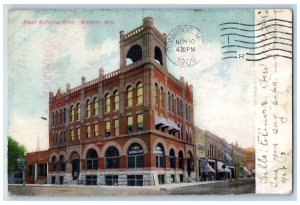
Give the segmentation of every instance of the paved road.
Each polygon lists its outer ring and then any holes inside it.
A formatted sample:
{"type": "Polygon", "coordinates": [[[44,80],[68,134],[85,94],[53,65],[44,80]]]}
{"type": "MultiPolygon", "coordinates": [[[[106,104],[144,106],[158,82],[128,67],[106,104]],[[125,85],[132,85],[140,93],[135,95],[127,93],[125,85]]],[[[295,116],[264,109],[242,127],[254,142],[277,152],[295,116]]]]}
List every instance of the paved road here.
{"type": "Polygon", "coordinates": [[[225,194],[247,194],[255,192],[255,183],[254,179],[245,179],[243,180],[232,181],[202,182],[187,183],[173,184],[169,184],[157,186],[133,187],[121,186],[117,187],[113,186],[95,186],[73,185],[66,185],[62,186],[56,185],[28,185],[24,186],[20,185],[9,185],[8,188],[9,194],[12,196],[98,196],[102,195],[111,196],[146,195],[189,195],[194,194],[198,195],[225,194]]]}

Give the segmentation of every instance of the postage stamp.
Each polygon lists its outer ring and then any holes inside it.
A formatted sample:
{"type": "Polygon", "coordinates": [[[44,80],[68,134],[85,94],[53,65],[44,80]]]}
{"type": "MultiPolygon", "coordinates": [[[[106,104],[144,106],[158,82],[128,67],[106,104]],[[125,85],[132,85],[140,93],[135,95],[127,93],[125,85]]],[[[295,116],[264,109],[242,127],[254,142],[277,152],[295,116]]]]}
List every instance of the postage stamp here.
{"type": "Polygon", "coordinates": [[[290,194],[293,190],[293,109],[293,94],[294,38],[293,9],[227,9],[182,9],[148,10],[144,9],[42,10],[22,10],[12,9],[7,11],[8,63],[8,118],[7,142],[8,146],[8,196],[46,196],[153,195],[281,194],[290,194]]]}

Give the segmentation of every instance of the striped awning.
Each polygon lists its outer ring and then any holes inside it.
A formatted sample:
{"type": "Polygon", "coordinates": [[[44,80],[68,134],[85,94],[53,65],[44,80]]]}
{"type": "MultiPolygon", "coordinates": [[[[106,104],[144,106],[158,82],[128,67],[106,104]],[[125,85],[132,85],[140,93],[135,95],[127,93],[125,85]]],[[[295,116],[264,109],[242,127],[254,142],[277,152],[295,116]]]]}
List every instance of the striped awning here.
{"type": "Polygon", "coordinates": [[[165,117],[160,117],[157,115],[155,115],[155,125],[158,125],[162,127],[168,127],[169,130],[173,130],[180,131],[180,129],[177,124],[173,121],[169,119],[163,118],[165,117]]]}
{"type": "Polygon", "coordinates": [[[215,170],[207,163],[208,164],[203,165],[202,170],[202,172],[214,172],[215,174],[215,170]]]}

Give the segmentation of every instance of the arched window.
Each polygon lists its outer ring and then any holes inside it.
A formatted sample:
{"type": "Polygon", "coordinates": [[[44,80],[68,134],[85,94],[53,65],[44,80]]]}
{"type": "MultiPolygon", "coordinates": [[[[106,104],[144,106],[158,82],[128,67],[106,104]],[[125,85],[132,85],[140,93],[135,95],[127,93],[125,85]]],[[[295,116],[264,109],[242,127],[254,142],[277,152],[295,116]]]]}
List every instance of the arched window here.
{"type": "Polygon", "coordinates": [[[161,48],[155,47],[154,52],[155,56],[154,54],[154,59],[158,61],[162,66],[163,64],[162,57],[162,53],[160,49],[161,48]]]}
{"type": "Polygon", "coordinates": [[[158,89],[158,85],[159,84],[155,83],[155,93],[154,91],[155,98],[155,102],[157,106],[159,103],[158,89]]]}
{"type": "Polygon", "coordinates": [[[65,171],[65,159],[63,155],[60,155],[59,159],[60,167],[60,171],[65,171]]]}
{"type": "Polygon", "coordinates": [[[143,102],[143,83],[138,83],[137,86],[137,104],[142,104],[143,102]]]}
{"type": "Polygon", "coordinates": [[[163,145],[160,143],[158,143],[155,149],[156,159],[156,167],[160,168],[164,168],[165,166],[165,153],[163,145]]]}
{"type": "Polygon", "coordinates": [[[77,106],[77,111],[76,120],[79,120],[80,118],[80,111],[81,113],[80,103],[78,103],[77,106]]]}
{"type": "Polygon", "coordinates": [[[184,161],[183,152],[181,151],[179,151],[178,158],[178,163],[179,169],[184,169],[184,163],[183,165],[184,161]]]}
{"type": "Polygon", "coordinates": [[[75,112],[74,106],[71,106],[70,109],[71,113],[70,111],[70,122],[74,122],[74,118],[75,112]]]}
{"type": "Polygon", "coordinates": [[[132,106],[133,102],[133,97],[132,88],[133,87],[129,86],[127,88],[127,106],[132,106]]]}
{"type": "Polygon", "coordinates": [[[174,149],[171,149],[169,154],[170,162],[170,168],[176,169],[174,168],[176,167],[175,160],[175,153],[174,149]]]}
{"type": "Polygon", "coordinates": [[[97,170],[98,168],[98,155],[95,149],[89,149],[86,155],[86,166],[87,170],[97,170]]]}
{"type": "Polygon", "coordinates": [[[120,92],[116,91],[114,93],[114,110],[119,110],[119,93],[120,92]]]}
{"type": "Polygon", "coordinates": [[[177,110],[177,115],[180,116],[180,110],[179,99],[177,97],[177,104],[176,109],[177,107],[176,112],[177,110]]]}
{"type": "Polygon", "coordinates": [[[163,87],[161,87],[160,98],[160,103],[161,107],[164,107],[164,92],[163,87]]]}
{"type": "Polygon", "coordinates": [[[52,171],[55,172],[56,170],[56,165],[57,161],[56,156],[53,156],[51,160],[52,164],[52,171]]]}
{"type": "Polygon", "coordinates": [[[93,114],[94,116],[98,115],[98,99],[96,96],[93,101],[93,114]]]}
{"type": "Polygon", "coordinates": [[[110,94],[109,93],[105,95],[105,112],[110,112],[110,94]]]}
{"type": "Polygon", "coordinates": [[[63,111],[63,123],[66,123],[66,108],[64,108],[63,111]]]}
{"type": "Polygon", "coordinates": [[[112,168],[119,168],[119,152],[117,148],[113,146],[112,146],[108,148],[105,153],[106,167],[107,169],[112,168]]]}
{"type": "Polygon", "coordinates": [[[141,145],[137,143],[132,143],[128,149],[127,156],[128,154],[128,161],[127,159],[128,168],[140,168],[144,167],[144,151],[141,145]]]}
{"type": "Polygon", "coordinates": [[[87,100],[86,103],[86,117],[89,118],[91,113],[91,105],[90,100],[87,100]]]}
{"type": "Polygon", "coordinates": [[[142,59],[142,49],[139,45],[135,45],[131,47],[127,54],[126,58],[132,59],[130,60],[133,62],[135,62],[141,59],[142,59]]]}

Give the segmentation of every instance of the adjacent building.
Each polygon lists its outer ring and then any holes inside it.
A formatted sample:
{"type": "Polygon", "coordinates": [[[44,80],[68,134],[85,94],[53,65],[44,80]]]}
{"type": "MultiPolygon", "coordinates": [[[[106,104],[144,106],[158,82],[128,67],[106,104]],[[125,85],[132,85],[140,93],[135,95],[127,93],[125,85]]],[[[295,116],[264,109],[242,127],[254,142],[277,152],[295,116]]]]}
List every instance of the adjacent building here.
{"type": "Polygon", "coordinates": [[[127,33],[120,31],[120,69],[104,75],[104,68],[99,68],[99,75],[93,80],[89,81],[83,76],[81,80],[81,85],[73,88],[68,83],[64,92],[60,89],[55,93],[49,92],[49,149],[41,152],[27,153],[26,158],[26,183],[74,184],[99,185],[120,185],[137,186],[161,184],[166,183],[183,182],[196,177],[194,166],[195,143],[193,130],[193,87],[186,82],[182,76],[179,81],[168,72],[165,46],[166,42],[166,35],[161,33],[155,28],[151,17],[145,17],[141,26],[127,33]]]}
{"type": "Polygon", "coordinates": [[[253,174],[255,173],[255,148],[253,147],[248,147],[250,148],[246,148],[242,151],[244,151],[244,158],[245,156],[244,163],[246,164],[244,164],[247,169],[253,174]]]}

